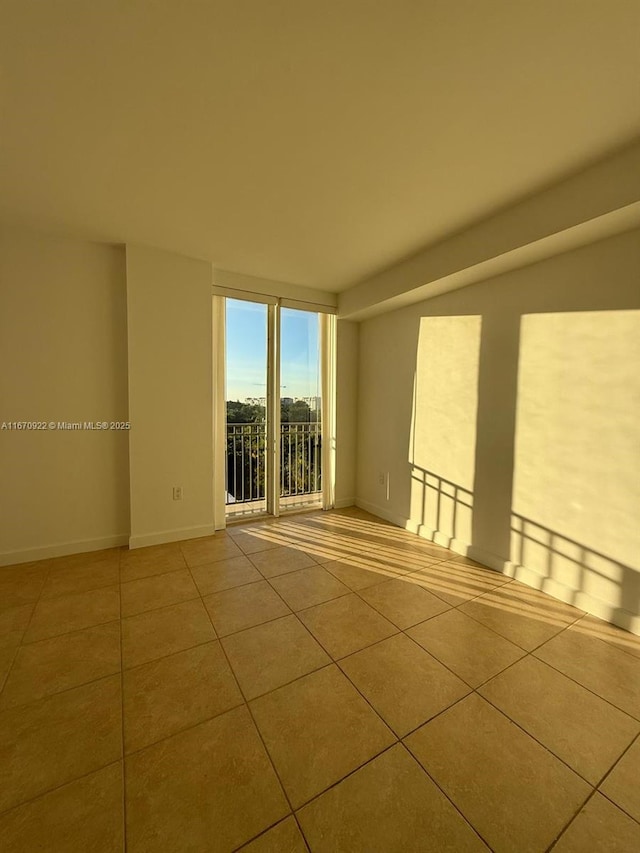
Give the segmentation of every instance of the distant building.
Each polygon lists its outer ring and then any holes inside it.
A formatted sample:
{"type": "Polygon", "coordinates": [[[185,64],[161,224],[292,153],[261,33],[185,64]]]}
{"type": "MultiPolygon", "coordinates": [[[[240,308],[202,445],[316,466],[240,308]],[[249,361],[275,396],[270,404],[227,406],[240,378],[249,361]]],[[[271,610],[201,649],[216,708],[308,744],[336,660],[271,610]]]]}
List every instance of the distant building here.
{"type": "MultiPolygon", "coordinates": [[[[310,411],[320,411],[321,405],[321,396],[303,396],[299,397],[281,397],[281,403],[287,406],[291,405],[295,402],[305,402],[309,407],[310,411]]],[[[247,397],[244,401],[245,404],[252,405],[257,405],[266,407],[267,402],[265,397],[247,397]]]]}
{"type": "Polygon", "coordinates": [[[302,397],[295,398],[299,401],[304,401],[309,407],[310,411],[319,411],[321,403],[321,397],[317,396],[308,396],[302,397]]]}

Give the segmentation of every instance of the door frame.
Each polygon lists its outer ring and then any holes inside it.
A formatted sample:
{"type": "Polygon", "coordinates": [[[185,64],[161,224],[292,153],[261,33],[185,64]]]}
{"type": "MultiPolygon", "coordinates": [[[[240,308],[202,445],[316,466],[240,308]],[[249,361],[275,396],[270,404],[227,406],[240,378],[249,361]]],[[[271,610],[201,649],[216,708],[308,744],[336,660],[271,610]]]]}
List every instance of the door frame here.
{"type": "Polygon", "coordinates": [[[335,499],[336,425],[335,391],[336,385],[336,325],[335,310],[327,306],[214,286],[212,318],[213,324],[213,381],[214,465],[213,478],[214,500],[214,525],[216,530],[225,529],[228,520],[225,496],[226,454],[226,298],[267,304],[267,332],[266,467],[266,513],[274,518],[280,515],[280,392],[280,358],[281,308],[290,308],[319,314],[319,322],[322,422],[322,480],[321,505],[325,510],[333,507],[335,499]]]}

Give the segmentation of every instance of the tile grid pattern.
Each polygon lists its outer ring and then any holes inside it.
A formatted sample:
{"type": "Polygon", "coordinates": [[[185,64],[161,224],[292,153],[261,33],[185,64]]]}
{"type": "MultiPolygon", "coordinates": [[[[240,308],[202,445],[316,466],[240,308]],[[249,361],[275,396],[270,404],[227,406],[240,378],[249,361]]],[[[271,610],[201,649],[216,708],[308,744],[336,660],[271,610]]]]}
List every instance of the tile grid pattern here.
{"type": "MultiPolygon", "coordinates": [[[[276,834],[293,818],[297,849],[321,849],[328,818],[314,813],[318,804],[363,779],[365,767],[400,766],[397,749],[406,747],[421,764],[420,774],[430,781],[469,831],[468,849],[487,849],[508,849],[508,836],[487,832],[480,811],[466,804],[451,781],[443,781],[424,756],[421,734],[429,735],[457,709],[464,714],[471,696],[518,731],[528,747],[543,752],[578,781],[573,808],[563,816],[550,843],[520,849],[560,849],[587,805],[616,773],[624,757],[640,747],[640,689],[630,697],[609,687],[599,691],[595,683],[565,671],[560,657],[540,654],[547,647],[553,651],[566,632],[579,630],[584,614],[434,545],[425,542],[354,509],[234,527],[216,537],[131,552],[121,550],[47,561],[35,567],[42,580],[28,620],[9,666],[0,700],[0,716],[47,701],[51,696],[74,693],[94,682],[86,673],[57,687],[54,678],[48,693],[12,706],[10,701],[21,652],[37,643],[42,647],[66,636],[63,623],[47,624],[47,616],[59,617],[65,608],[49,611],[42,594],[54,576],[77,569],[81,587],[93,586],[88,577],[97,565],[95,584],[109,578],[108,565],[118,565],[120,618],[119,668],[120,696],[126,698],[128,674],[207,645],[218,644],[236,693],[212,713],[180,718],[150,743],[136,749],[120,748],[125,780],[119,795],[125,809],[126,766],[138,752],[148,753],[209,720],[245,707],[277,783],[286,797],[287,813],[264,819],[257,832],[216,849],[232,849],[251,842],[247,848],[276,849],[276,834]],[[527,661],[548,677],[547,669],[615,715],[621,733],[600,774],[587,780],[545,737],[483,688],[508,677],[527,661]],[[299,797],[300,773],[292,771],[268,719],[275,703],[298,690],[304,710],[305,690],[325,677],[346,700],[334,716],[350,715],[378,731],[371,738],[368,755],[352,755],[338,768],[320,768],[317,784],[299,797]],[[153,653],[142,663],[128,663],[125,627],[164,615],[191,602],[209,615],[211,632],[153,653]],[[464,661],[448,652],[434,626],[456,611],[468,630],[507,653],[478,677],[467,679],[464,661]],[[402,716],[394,706],[399,694],[388,696],[374,674],[381,662],[391,667],[396,654],[426,668],[441,688],[440,694],[405,703],[402,716]],[[243,645],[261,630],[267,653],[262,665],[263,691],[250,688],[256,681],[256,661],[243,659],[243,645]],[[268,655],[270,642],[279,658],[284,656],[280,635],[308,650],[308,657],[283,669],[268,655]],[[247,613],[241,607],[247,594],[256,596],[247,613]],[[34,627],[43,639],[25,642],[34,627]]],[[[588,641],[640,680],[640,646],[627,634],[618,646],[604,633],[588,641]]],[[[33,797],[18,799],[0,814],[0,841],[4,825],[10,839],[16,813],[59,789],[100,769],[94,766],[88,773],[44,785],[33,797]]],[[[608,801],[637,829],[640,815],[636,801],[625,803],[612,782],[608,801]]],[[[73,620],[72,634],[109,622],[107,610],[85,616],[86,627],[73,620]]],[[[116,715],[122,744],[127,744],[127,702],[116,715]]],[[[328,707],[326,715],[329,737],[341,728],[328,707]]],[[[116,833],[95,849],[118,849],[121,841],[116,833]]],[[[135,822],[137,815],[123,811],[121,821],[135,822]]],[[[151,849],[142,839],[127,849],[151,849]]],[[[72,606],[75,593],[57,598],[72,606]]],[[[109,584],[86,590],[98,596],[109,584]]],[[[159,687],[157,707],[162,708],[163,693],[159,687]]]]}
{"type": "MultiPolygon", "coordinates": [[[[244,701],[247,705],[252,720],[263,748],[268,758],[274,774],[277,778],[284,793],[292,817],[295,822],[301,837],[302,833],[295,811],[286,790],[283,785],[278,770],[273,761],[263,737],[257,724],[255,717],[240,684],[234,673],[234,678],[244,701]]],[[[232,673],[234,672],[232,664],[226,651],[223,644],[221,644],[227,663],[232,673]]],[[[270,827],[266,827],[258,837],[270,829],[270,827]]],[[[215,631],[215,626],[212,619],[212,625],[215,631]]],[[[309,848],[305,843],[305,849],[309,848]]],[[[211,615],[209,612],[209,617],[211,620],[211,615]]]]}
{"type": "MultiPolygon", "coordinates": [[[[5,580],[0,587],[0,605],[4,609],[13,611],[17,608],[26,610],[26,618],[23,623],[23,627],[6,632],[5,637],[12,635],[13,642],[7,649],[7,655],[4,668],[0,670],[0,690],[2,690],[11,670],[19,648],[23,641],[33,617],[36,605],[40,599],[51,569],[52,560],[44,560],[34,564],[32,563],[26,565],[23,570],[29,572],[34,566],[38,566],[40,576],[37,591],[33,596],[34,590],[26,595],[24,601],[18,590],[12,597],[10,587],[10,581],[5,580]],[[10,593],[5,597],[5,591],[10,593]]],[[[3,574],[11,572],[16,579],[21,567],[18,567],[9,567],[8,571],[0,569],[3,574]]]]}

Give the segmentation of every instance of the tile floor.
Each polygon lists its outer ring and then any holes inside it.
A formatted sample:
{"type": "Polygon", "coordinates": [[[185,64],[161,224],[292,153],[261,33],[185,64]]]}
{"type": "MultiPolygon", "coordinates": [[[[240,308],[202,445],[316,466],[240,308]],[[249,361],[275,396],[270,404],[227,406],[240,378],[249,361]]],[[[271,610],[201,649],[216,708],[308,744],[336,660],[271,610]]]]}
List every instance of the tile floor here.
{"type": "Polygon", "coordinates": [[[355,509],[327,513],[317,512],[236,526],[213,537],[137,550],[116,549],[0,569],[0,849],[5,853],[111,851],[247,851],[251,853],[433,851],[640,851],[640,639],[355,509]]]}

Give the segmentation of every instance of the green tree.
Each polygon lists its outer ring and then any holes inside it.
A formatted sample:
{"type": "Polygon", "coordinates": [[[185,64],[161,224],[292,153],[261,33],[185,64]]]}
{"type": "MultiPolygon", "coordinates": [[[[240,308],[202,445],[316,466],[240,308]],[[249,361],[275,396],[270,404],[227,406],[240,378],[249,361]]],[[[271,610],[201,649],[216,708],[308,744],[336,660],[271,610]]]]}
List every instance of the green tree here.
{"type": "Polygon", "coordinates": [[[263,423],[265,419],[265,407],[261,405],[255,404],[243,403],[239,401],[227,401],[227,423],[233,424],[250,423],[263,423]]]}
{"type": "Polygon", "coordinates": [[[292,402],[286,402],[281,400],[281,423],[307,423],[316,421],[314,416],[306,402],[299,400],[292,402]]]}

